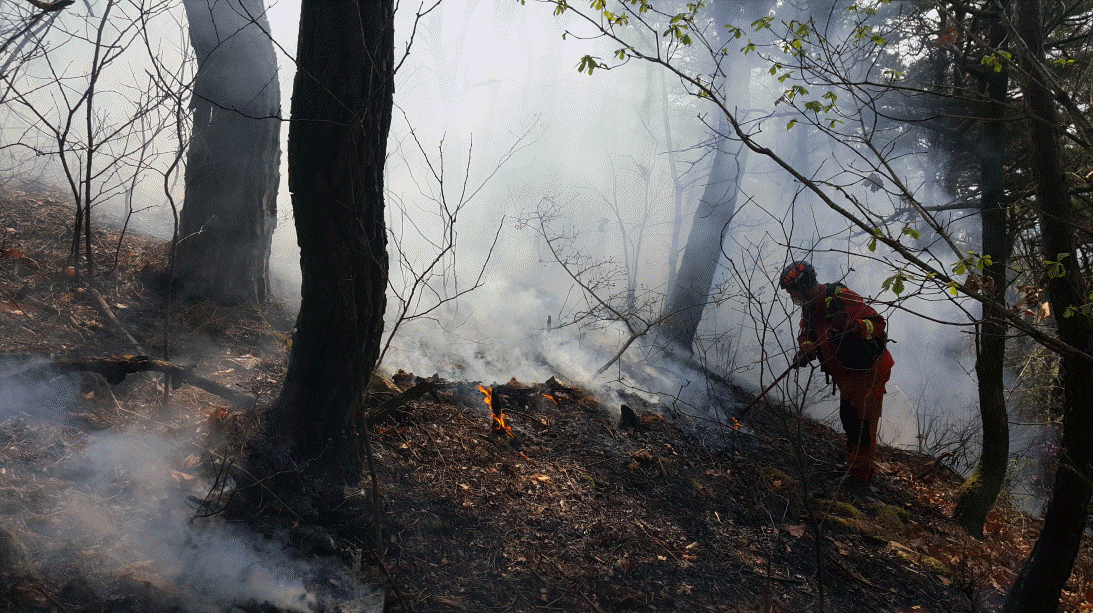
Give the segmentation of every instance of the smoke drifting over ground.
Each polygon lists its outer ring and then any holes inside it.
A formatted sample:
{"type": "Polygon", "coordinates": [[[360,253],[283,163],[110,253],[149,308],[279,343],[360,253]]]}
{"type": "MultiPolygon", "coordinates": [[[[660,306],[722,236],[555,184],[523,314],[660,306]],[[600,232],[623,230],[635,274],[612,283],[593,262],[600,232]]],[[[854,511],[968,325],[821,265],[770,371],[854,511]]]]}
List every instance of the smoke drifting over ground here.
{"type": "MultiPolygon", "coordinates": [[[[286,548],[286,534],[259,535],[217,517],[199,518],[196,507],[210,490],[210,484],[198,474],[198,455],[204,451],[192,441],[167,437],[155,423],[138,424],[125,431],[82,432],[71,420],[74,412],[94,410],[82,389],[78,375],[50,375],[42,357],[0,362],[0,419],[6,435],[4,456],[10,459],[22,452],[38,458],[44,454],[56,460],[46,463],[43,474],[35,475],[34,503],[5,501],[5,521],[15,521],[29,556],[28,564],[42,576],[65,581],[65,572],[86,562],[119,577],[135,575],[174,595],[184,611],[228,611],[234,606],[266,603],[285,611],[381,611],[382,596],[346,573],[341,559],[293,559],[286,548]]],[[[4,481],[16,489],[5,489],[4,497],[14,496],[36,465],[5,461],[4,481]]]]}
{"type": "Polygon", "coordinates": [[[0,360],[0,402],[0,421],[5,421],[17,416],[27,416],[35,419],[62,420],[66,409],[79,391],[79,384],[71,377],[46,377],[41,369],[48,361],[40,356],[28,354],[23,356],[10,355],[0,360]]]}
{"type": "MultiPolygon", "coordinates": [[[[583,54],[609,59],[618,45],[561,34],[581,26],[571,15],[553,16],[549,7],[498,0],[494,2],[446,1],[415,25],[415,13],[404,8],[397,17],[398,51],[414,36],[412,49],[396,78],[396,109],[386,178],[393,275],[388,327],[392,327],[410,282],[450,235],[456,248],[409,311],[427,316],[402,326],[385,359],[385,368],[485,381],[532,380],[558,375],[603,390],[633,386],[670,398],[702,388],[695,375],[644,362],[643,343],[633,344],[623,359],[633,373],[617,368],[595,375],[631,336],[619,323],[575,324],[573,320],[594,301],[556,261],[543,235],[561,239],[593,263],[622,273],[616,291],[632,281],[638,301],[653,304],[666,293],[672,240],[685,241],[710,168],[710,127],[717,125],[716,108],[685,93],[676,79],[638,62],[588,75],[575,70],[583,54]],[[487,261],[483,287],[454,299],[473,284],[487,261]],[[631,376],[640,369],[660,377],[642,382],[631,376]]],[[[841,280],[864,296],[881,296],[881,284],[900,264],[866,248],[868,238],[806,194],[783,171],[752,154],[743,171],[737,213],[725,232],[724,255],[714,281],[724,290],[707,309],[702,330],[707,368],[761,388],[786,366],[798,319],[771,281],[789,254],[814,259],[823,280],[841,280]]],[[[887,310],[896,362],[881,434],[887,442],[916,448],[925,436],[975,420],[971,358],[962,332],[900,310],[887,310]]],[[[762,131],[765,144],[797,160],[802,169],[846,180],[846,189],[883,212],[897,205],[854,174],[859,170],[829,143],[799,137],[782,116],[760,125],[757,118],[779,107],[784,86],[768,77],[756,58],[730,54],[733,104],[762,131]]],[[[282,166],[278,229],[271,266],[276,288],[289,303],[296,301],[300,257],[292,223],[287,167],[282,166]]],[[[281,1],[270,6],[269,18],[277,48],[283,101],[290,101],[299,4],[281,1]]],[[[170,228],[160,180],[135,184],[130,194],[138,205],[158,207],[142,214],[150,227],[163,236],[170,228]]],[[[914,191],[940,203],[950,196],[926,179],[933,161],[909,154],[904,178],[914,191]]],[[[949,304],[914,301],[903,305],[933,318],[956,321],[960,316],[949,304]]],[[[827,418],[835,413],[820,384],[805,401],[813,415],[827,418]]],[[[782,398],[799,403],[804,398],[796,386],[786,386],[782,398]]],[[[162,41],[180,37],[164,25],[162,41]]],[[[181,202],[181,183],[175,183],[174,198],[181,202]]]]}

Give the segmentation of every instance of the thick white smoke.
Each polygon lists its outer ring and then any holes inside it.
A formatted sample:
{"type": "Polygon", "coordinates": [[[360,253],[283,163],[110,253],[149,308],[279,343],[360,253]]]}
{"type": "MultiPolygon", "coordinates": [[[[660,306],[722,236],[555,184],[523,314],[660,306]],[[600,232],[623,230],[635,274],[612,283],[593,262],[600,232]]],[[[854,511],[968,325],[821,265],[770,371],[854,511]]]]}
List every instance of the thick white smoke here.
{"type": "MultiPolygon", "coordinates": [[[[35,439],[9,442],[41,449],[64,449],[62,457],[44,467],[41,501],[33,520],[41,545],[33,548],[28,562],[33,569],[48,562],[49,551],[62,546],[94,556],[98,570],[121,576],[139,571],[142,577],[170,593],[177,593],[187,610],[198,612],[227,611],[234,605],[267,603],[287,611],[331,610],[333,603],[352,602],[351,610],[362,612],[382,610],[382,595],[346,572],[340,559],[293,559],[283,535],[264,536],[216,517],[196,518],[195,499],[204,499],[211,485],[195,473],[199,446],[183,437],[171,438],[142,426],[123,431],[82,432],[72,427],[71,416],[82,399],[78,375],[52,375],[42,357],[0,362],[0,425],[20,424],[22,436],[35,439]]],[[[25,471],[40,468],[7,462],[0,481],[22,479],[25,471]]],[[[5,516],[4,521],[25,522],[20,516],[5,516]]],[[[39,569],[46,576],[52,571],[47,566],[39,569]]]]}

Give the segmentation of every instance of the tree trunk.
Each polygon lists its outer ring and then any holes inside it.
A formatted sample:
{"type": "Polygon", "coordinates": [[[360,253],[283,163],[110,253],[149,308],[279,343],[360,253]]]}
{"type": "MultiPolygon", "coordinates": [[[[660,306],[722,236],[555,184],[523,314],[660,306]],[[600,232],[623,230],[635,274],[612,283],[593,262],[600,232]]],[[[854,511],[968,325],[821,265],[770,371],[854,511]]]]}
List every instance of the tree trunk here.
{"type": "MultiPolygon", "coordinates": [[[[1052,497],[1049,503],[1040,535],[1008,595],[1004,610],[1008,613],[1055,611],[1079,549],[1093,492],[1093,364],[1088,359],[1061,356],[1060,379],[1063,390],[1062,441],[1052,497]]],[[[1047,288],[1059,335],[1074,347],[1088,354],[1093,333],[1093,322],[1080,312],[1069,316],[1066,310],[1084,305],[1087,293],[1078,269],[1073,227],[1069,225],[1072,213],[1060,152],[1060,127],[1057,122],[1053,96],[1048,86],[1037,77],[1033,66],[1044,58],[1040,0],[1017,0],[1018,31],[1027,49],[1021,57],[1024,70],[1021,84],[1031,120],[1030,138],[1038,187],[1036,198],[1039,207],[1043,257],[1051,262],[1061,262],[1063,274],[1049,276],[1047,288]]]]}
{"type": "Polygon", "coordinates": [[[671,343],[672,349],[688,355],[693,354],[693,342],[707,302],[715,273],[722,254],[722,245],[726,230],[735,213],[740,180],[748,154],[741,144],[722,136],[731,130],[725,118],[721,116],[709,178],[693,220],[674,285],[670,289],[666,300],[665,313],[668,317],[662,332],[663,337],[671,343]]]}
{"type": "MultiPolygon", "coordinates": [[[[711,137],[714,147],[709,177],[694,217],[678,269],[665,301],[664,314],[667,318],[660,332],[660,337],[669,342],[669,350],[693,356],[693,343],[707,303],[720,259],[725,234],[736,210],[741,178],[748,158],[748,150],[740,141],[729,138],[733,131],[726,118],[719,113],[718,128],[711,137]]],[[[711,41],[715,50],[728,43],[719,37],[724,34],[724,25],[741,20],[748,22],[768,12],[772,4],[767,0],[743,1],[717,0],[709,4],[718,34],[711,41]]],[[[725,92],[740,92],[747,85],[735,83],[732,54],[725,56],[715,52],[714,59],[718,64],[712,72],[724,80],[722,87],[725,92]]],[[[746,66],[737,73],[747,78],[748,70],[746,66]]],[[[733,107],[732,95],[727,95],[729,108],[733,107]]]]}
{"type": "Polygon", "coordinates": [[[289,181],[301,255],[302,299],[284,388],[265,418],[265,439],[268,444],[272,471],[290,471],[301,476],[303,501],[328,511],[343,495],[343,487],[358,485],[363,471],[362,440],[364,391],[379,354],[388,273],[384,219],[383,171],[393,103],[393,0],[362,0],[341,2],[303,1],[289,143],[289,181]]]}
{"type": "MultiPolygon", "coordinates": [[[[954,513],[954,518],[970,535],[981,538],[986,517],[995,502],[1004,482],[1009,460],[1009,432],[1004,381],[1005,342],[1007,327],[1000,305],[1004,303],[1007,280],[1006,273],[1012,248],[1006,210],[1002,207],[1005,101],[1009,75],[1003,71],[987,75],[987,89],[991,101],[984,129],[984,140],[977,153],[981,164],[981,219],[983,256],[990,256],[993,262],[984,269],[985,276],[994,286],[982,289],[995,301],[994,305],[984,305],[982,322],[978,330],[976,368],[982,425],[982,447],[978,465],[963,485],[954,513]]],[[[991,33],[996,45],[1005,34],[997,25],[991,33]]]]}
{"type": "Polygon", "coordinates": [[[275,54],[261,0],[184,0],[192,43],[196,53],[198,65],[191,106],[194,110],[193,132],[187,156],[184,205],[180,217],[180,233],[175,270],[177,286],[185,297],[207,299],[227,304],[266,301],[268,294],[268,263],[276,220],[276,200],[279,182],[280,96],[275,54]]]}

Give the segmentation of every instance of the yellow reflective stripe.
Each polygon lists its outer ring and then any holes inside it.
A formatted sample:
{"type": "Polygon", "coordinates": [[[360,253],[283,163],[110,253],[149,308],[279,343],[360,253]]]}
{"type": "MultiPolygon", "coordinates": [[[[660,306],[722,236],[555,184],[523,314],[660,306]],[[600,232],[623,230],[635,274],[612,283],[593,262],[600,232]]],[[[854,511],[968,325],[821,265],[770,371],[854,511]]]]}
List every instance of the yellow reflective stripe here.
{"type": "Polygon", "coordinates": [[[867,340],[872,340],[874,333],[874,326],[871,320],[865,319],[863,322],[865,326],[865,331],[864,338],[867,340]]]}

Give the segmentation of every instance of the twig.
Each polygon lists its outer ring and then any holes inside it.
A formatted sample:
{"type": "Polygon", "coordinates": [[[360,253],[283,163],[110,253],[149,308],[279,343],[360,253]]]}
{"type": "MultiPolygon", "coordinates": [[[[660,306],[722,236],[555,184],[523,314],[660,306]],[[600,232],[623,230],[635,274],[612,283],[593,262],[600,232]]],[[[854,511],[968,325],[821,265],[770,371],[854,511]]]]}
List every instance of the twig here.
{"type": "MultiPolygon", "coordinates": [[[[838,573],[843,576],[859,583],[876,591],[889,594],[898,595],[897,591],[873,583],[859,574],[844,566],[838,559],[824,551],[823,556],[829,560],[838,573]]],[[[817,548],[821,544],[817,542],[817,548]]]]}
{"type": "Polygon", "coordinates": [[[70,610],[55,598],[41,585],[41,580],[36,576],[32,577],[34,584],[34,589],[44,597],[58,609],[62,613],[70,613],[70,610]]]}
{"type": "Polygon", "coordinates": [[[212,485],[203,500],[191,495],[190,500],[198,504],[194,518],[207,518],[221,513],[226,510],[234,494],[234,490],[228,494],[227,500],[223,500],[223,493],[227,483],[228,473],[234,464],[234,457],[230,459],[223,458],[217,471],[212,485]],[[213,505],[214,497],[220,508],[214,510],[213,505]]]}
{"type": "Polygon", "coordinates": [[[145,355],[148,353],[135,339],[120,322],[113,313],[104,299],[95,289],[89,287],[87,288],[81,288],[76,290],[76,297],[85,299],[93,305],[109,322],[116,330],[126,338],[126,340],[136,348],[140,354],[145,355]]]}
{"type": "Polygon", "coordinates": [[[412,606],[399,589],[390,570],[386,564],[382,559],[377,559],[377,563],[387,579],[388,586],[401,604],[406,613],[414,613],[412,606]]]}
{"type": "Polygon", "coordinates": [[[807,580],[788,577],[781,577],[763,573],[751,568],[741,567],[741,571],[749,572],[765,580],[783,582],[781,583],[803,584],[807,584],[807,580]]]}
{"type": "Polygon", "coordinates": [[[24,301],[18,300],[13,296],[6,291],[0,288],[0,292],[13,304],[17,307],[20,307],[19,313],[28,319],[31,319],[31,315],[25,312],[21,308],[20,303],[24,301]]]}
{"type": "Polygon", "coordinates": [[[668,545],[653,535],[648,531],[640,520],[635,520],[635,524],[648,536],[659,545],[677,562],[681,562],[679,558],[672,552],[668,545]]]}

